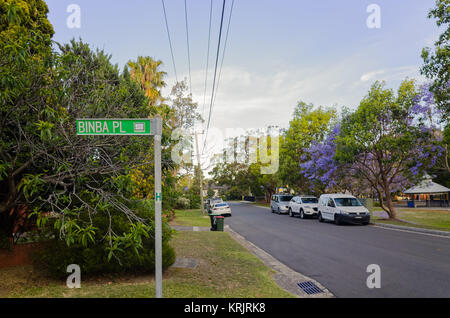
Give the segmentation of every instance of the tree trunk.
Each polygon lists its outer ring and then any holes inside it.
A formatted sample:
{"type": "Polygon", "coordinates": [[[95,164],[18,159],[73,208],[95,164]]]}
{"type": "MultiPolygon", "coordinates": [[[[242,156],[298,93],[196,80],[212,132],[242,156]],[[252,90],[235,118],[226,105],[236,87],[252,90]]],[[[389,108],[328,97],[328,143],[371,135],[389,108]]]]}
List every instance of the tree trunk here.
{"type": "Polygon", "coordinates": [[[395,209],[393,205],[392,198],[390,190],[390,187],[386,177],[382,174],[382,180],[383,182],[382,187],[386,201],[386,205],[388,206],[385,206],[381,203],[382,208],[388,213],[390,219],[397,219],[397,217],[395,209]]]}
{"type": "Polygon", "coordinates": [[[266,192],[266,194],[268,194],[266,197],[266,203],[270,203],[270,202],[273,192],[271,189],[267,189],[266,192]]]}
{"type": "Polygon", "coordinates": [[[7,181],[8,193],[6,197],[3,202],[0,202],[0,214],[3,213],[9,212],[14,206],[17,193],[17,190],[16,183],[12,174],[8,177],[7,181]]]}
{"type": "Polygon", "coordinates": [[[393,209],[392,201],[390,197],[390,192],[389,194],[389,198],[388,200],[386,193],[386,201],[387,205],[384,205],[383,200],[383,192],[387,192],[385,191],[379,191],[381,190],[377,188],[376,191],[378,195],[379,203],[380,201],[380,206],[388,215],[390,219],[396,219],[396,213],[394,207],[393,209]]]}
{"type": "Polygon", "coordinates": [[[388,212],[391,219],[397,219],[397,217],[395,209],[393,205],[391,194],[389,188],[390,187],[388,187],[384,189],[386,199],[387,207],[389,211],[390,212],[388,212]]]}

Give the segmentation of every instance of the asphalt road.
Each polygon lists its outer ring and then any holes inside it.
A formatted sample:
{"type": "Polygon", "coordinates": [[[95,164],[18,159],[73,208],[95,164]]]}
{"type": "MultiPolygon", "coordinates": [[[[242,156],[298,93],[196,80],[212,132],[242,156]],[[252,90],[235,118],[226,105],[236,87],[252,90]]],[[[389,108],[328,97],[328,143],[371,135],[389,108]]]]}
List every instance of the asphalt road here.
{"type": "Polygon", "coordinates": [[[246,203],[230,203],[233,216],[225,219],[225,223],[248,240],[272,255],[277,259],[293,269],[318,281],[331,291],[336,297],[450,297],[450,238],[394,230],[373,226],[343,225],[337,226],[332,223],[320,223],[315,219],[292,218],[287,215],[272,214],[269,209],[246,203]],[[381,288],[369,289],[366,284],[367,277],[371,274],[366,271],[368,264],[378,264],[381,269],[381,288]]]}

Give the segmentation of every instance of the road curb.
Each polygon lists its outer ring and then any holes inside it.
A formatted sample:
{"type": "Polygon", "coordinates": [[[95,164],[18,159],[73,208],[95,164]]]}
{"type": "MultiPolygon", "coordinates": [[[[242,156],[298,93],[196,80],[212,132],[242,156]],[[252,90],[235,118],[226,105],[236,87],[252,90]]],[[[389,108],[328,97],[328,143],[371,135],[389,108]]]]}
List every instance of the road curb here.
{"type": "Polygon", "coordinates": [[[318,282],[302,274],[295,271],[276,259],[271,255],[255,245],[233,230],[229,225],[225,225],[224,230],[230,234],[235,240],[256,256],[267,266],[276,272],[273,277],[276,283],[282,288],[300,298],[331,298],[335,297],[330,291],[318,282]],[[324,292],[315,294],[308,294],[301,289],[296,283],[312,282],[324,292]]]}
{"type": "Polygon", "coordinates": [[[443,236],[450,237],[450,232],[444,231],[435,230],[418,228],[405,226],[401,226],[388,224],[376,223],[370,223],[371,225],[376,226],[387,228],[403,230],[408,231],[425,234],[430,234],[443,236]]]}

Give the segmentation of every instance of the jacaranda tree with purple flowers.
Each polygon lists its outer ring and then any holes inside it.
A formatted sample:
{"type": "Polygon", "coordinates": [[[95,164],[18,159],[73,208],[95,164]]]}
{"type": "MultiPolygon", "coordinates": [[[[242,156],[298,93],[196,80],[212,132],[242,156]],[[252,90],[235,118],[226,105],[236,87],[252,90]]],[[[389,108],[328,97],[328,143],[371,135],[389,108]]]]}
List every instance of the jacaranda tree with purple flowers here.
{"type": "Polygon", "coordinates": [[[393,90],[384,88],[384,83],[376,82],[371,88],[368,94],[361,102],[357,110],[342,120],[340,135],[336,137],[337,146],[335,158],[340,162],[350,164],[353,173],[366,181],[378,196],[381,206],[388,214],[390,218],[396,219],[396,213],[392,200],[392,193],[402,190],[421,179],[426,170],[431,168],[443,151],[439,150],[438,128],[434,123],[438,113],[434,113],[434,100],[428,94],[426,89],[418,90],[413,80],[404,80],[400,86],[396,95],[393,90]]]}
{"type": "Polygon", "coordinates": [[[355,173],[356,169],[352,166],[358,166],[355,164],[343,162],[336,159],[336,138],[340,133],[340,124],[336,124],[332,129],[326,138],[323,142],[314,142],[311,147],[306,150],[306,154],[302,158],[303,163],[300,164],[303,175],[311,181],[309,182],[315,186],[311,191],[320,193],[327,192],[349,192],[357,196],[372,194],[370,187],[365,180],[355,173]]]}
{"type": "Polygon", "coordinates": [[[321,183],[327,191],[348,191],[356,195],[376,193],[381,205],[391,218],[396,218],[395,208],[392,203],[392,194],[405,189],[421,179],[426,171],[434,166],[442,154],[443,148],[440,144],[440,131],[438,125],[440,112],[436,110],[434,100],[426,85],[419,90],[412,80],[405,80],[395,94],[393,90],[384,88],[384,83],[376,82],[371,88],[368,94],[361,102],[357,110],[344,116],[342,122],[333,129],[323,143],[314,143],[302,159],[307,161],[301,164],[302,173],[311,180],[321,183]]]}

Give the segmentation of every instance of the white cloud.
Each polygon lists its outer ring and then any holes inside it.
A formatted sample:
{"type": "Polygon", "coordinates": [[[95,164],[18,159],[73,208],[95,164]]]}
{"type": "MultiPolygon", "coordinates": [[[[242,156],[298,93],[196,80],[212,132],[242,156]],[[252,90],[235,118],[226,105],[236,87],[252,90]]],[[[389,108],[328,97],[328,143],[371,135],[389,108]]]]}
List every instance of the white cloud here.
{"type": "Polygon", "coordinates": [[[419,68],[416,66],[402,66],[404,67],[399,67],[386,69],[382,69],[368,72],[361,75],[360,80],[362,82],[381,80],[387,81],[394,80],[401,80],[407,77],[415,78],[413,77],[419,77],[419,68]]]}
{"type": "MultiPolygon", "coordinates": [[[[216,100],[211,121],[211,127],[220,129],[225,136],[225,128],[264,128],[270,125],[276,125],[283,128],[288,127],[294,109],[299,99],[317,106],[346,106],[352,108],[356,108],[360,100],[364,97],[375,80],[386,80],[388,87],[393,87],[406,77],[418,77],[418,66],[407,66],[378,69],[367,62],[367,57],[362,54],[355,54],[333,64],[297,69],[293,69],[280,67],[276,72],[268,72],[264,73],[250,70],[243,67],[229,66],[223,68],[216,100]]],[[[205,74],[203,69],[192,72],[193,97],[199,104],[199,110],[202,111],[205,74]]],[[[207,121],[213,73],[211,69],[209,74],[205,113],[205,121],[207,121]]],[[[215,152],[220,152],[219,144],[208,138],[209,147],[215,152]]],[[[168,79],[167,83],[173,83],[175,79],[168,79]]]]}

